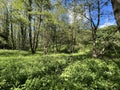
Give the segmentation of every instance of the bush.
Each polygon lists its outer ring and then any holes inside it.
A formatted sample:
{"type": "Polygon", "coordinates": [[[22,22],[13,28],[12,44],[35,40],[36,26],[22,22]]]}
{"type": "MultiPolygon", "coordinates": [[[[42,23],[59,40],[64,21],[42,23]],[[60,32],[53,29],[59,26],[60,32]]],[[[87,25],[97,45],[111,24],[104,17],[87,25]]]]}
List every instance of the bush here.
{"type": "Polygon", "coordinates": [[[120,72],[120,71],[116,64],[112,62],[108,63],[107,63],[103,61],[91,59],[90,60],[86,60],[82,62],[78,61],[72,64],[65,69],[61,75],[62,79],[63,77],[64,79],[67,83],[73,84],[71,85],[75,87],[73,88],[79,89],[86,90],[84,89],[91,90],[106,90],[110,89],[111,90],[115,89],[116,90],[118,89],[120,84],[119,82],[114,82],[115,78],[116,78],[120,79],[119,78],[115,76],[120,76],[120,73],[117,72],[120,72]]]}
{"type": "Polygon", "coordinates": [[[97,34],[97,43],[96,41],[97,45],[97,50],[99,54],[99,55],[110,56],[108,57],[113,56],[119,56],[120,50],[120,34],[119,36],[120,33],[118,32],[116,32],[117,27],[116,26],[112,26],[107,28],[106,28],[102,30],[99,30],[97,34]]]}

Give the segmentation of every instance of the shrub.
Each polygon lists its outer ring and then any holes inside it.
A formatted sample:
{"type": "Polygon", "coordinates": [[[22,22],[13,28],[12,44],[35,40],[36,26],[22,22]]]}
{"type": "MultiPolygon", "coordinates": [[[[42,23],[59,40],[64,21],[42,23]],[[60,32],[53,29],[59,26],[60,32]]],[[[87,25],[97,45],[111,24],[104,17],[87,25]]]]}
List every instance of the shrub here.
{"type": "Polygon", "coordinates": [[[99,54],[99,55],[110,56],[108,57],[113,56],[119,56],[120,50],[120,37],[119,32],[116,32],[117,27],[116,26],[113,26],[106,28],[102,30],[99,30],[97,34],[97,50],[99,54]]]}
{"type": "Polygon", "coordinates": [[[79,89],[83,89],[83,90],[87,88],[87,90],[97,90],[95,89],[102,90],[109,90],[107,89],[113,90],[113,88],[117,90],[119,87],[119,82],[117,82],[113,81],[117,79],[114,78],[116,78],[120,79],[119,78],[115,76],[120,76],[120,73],[117,72],[120,72],[120,71],[116,64],[112,62],[108,63],[107,63],[103,61],[91,59],[90,60],[86,60],[82,62],[78,61],[72,64],[65,69],[61,75],[62,79],[63,77],[66,82],[71,82],[71,84],[75,87],[73,88],[79,89]]]}

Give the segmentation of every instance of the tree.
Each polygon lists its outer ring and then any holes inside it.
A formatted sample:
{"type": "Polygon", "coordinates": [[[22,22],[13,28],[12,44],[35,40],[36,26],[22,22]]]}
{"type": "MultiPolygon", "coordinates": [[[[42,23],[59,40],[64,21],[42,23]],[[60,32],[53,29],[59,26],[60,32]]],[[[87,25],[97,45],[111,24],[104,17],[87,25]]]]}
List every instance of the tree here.
{"type": "Polygon", "coordinates": [[[26,13],[26,9],[24,5],[24,2],[21,0],[16,0],[18,1],[12,0],[13,1],[9,2],[10,6],[10,29],[11,35],[10,33],[11,38],[10,36],[11,41],[11,45],[13,49],[17,49],[26,50],[27,48],[27,33],[28,19],[25,17],[27,17],[26,13]]]}
{"type": "Polygon", "coordinates": [[[36,50],[38,46],[39,41],[39,37],[41,26],[44,20],[43,21],[43,17],[47,14],[46,11],[50,9],[50,0],[45,0],[47,1],[41,0],[42,1],[37,0],[33,1],[35,0],[28,0],[28,2],[26,2],[27,8],[26,6],[28,14],[29,26],[28,24],[29,30],[28,28],[29,32],[29,40],[31,52],[34,53],[32,54],[36,53],[36,50]]]}
{"type": "Polygon", "coordinates": [[[9,12],[10,14],[9,9],[9,4],[6,0],[2,0],[1,2],[0,0],[1,4],[0,2],[1,15],[0,13],[1,19],[0,17],[1,20],[0,21],[2,26],[0,34],[1,37],[5,40],[6,44],[6,45],[2,47],[4,48],[9,48],[9,31],[10,23],[10,19],[9,12]]]}
{"type": "Polygon", "coordinates": [[[115,17],[115,19],[116,19],[119,31],[120,31],[120,0],[111,0],[111,2],[112,4],[115,17]]]}
{"type": "Polygon", "coordinates": [[[89,0],[84,1],[80,2],[83,4],[81,6],[82,10],[81,15],[83,15],[89,22],[91,26],[92,33],[93,47],[93,52],[92,56],[95,57],[99,56],[97,55],[96,42],[97,34],[96,34],[100,23],[101,15],[101,1],[99,0],[91,0],[93,1],[89,0]]]}

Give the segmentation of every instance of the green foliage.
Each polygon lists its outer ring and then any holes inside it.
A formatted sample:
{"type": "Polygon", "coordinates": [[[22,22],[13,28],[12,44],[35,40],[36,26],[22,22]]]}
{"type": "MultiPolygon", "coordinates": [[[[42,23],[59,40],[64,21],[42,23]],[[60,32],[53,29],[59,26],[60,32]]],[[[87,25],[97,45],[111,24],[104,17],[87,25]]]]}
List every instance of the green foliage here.
{"type": "Polygon", "coordinates": [[[111,27],[103,28],[103,29],[98,31],[97,36],[97,48],[99,53],[104,55],[113,56],[119,56],[120,50],[120,34],[119,36],[120,33],[115,31],[117,30],[117,27],[116,26],[109,26],[111,27]]]}
{"type": "Polygon", "coordinates": [[[64,79],[67,83],[70,82],[74,88],[79,89],[85,90],[89,88],[91,90],[97,90],[95,89],[103,90],[114,89],[114,88],[118,89],[119,87],[119,82],[115,84],[114,80],[112,79],[117,77],[116,76],[116,75],[119,76],[120,74],[120,73],[117,73],[120,71],[119,69],[114,62],[110,62],[108,61],[107,63],[103,61],[92,59],[88,59],[86,60],[85,60],[81,62],[82,61],[78,61],[74,63],[73,63],[69,66],[66,68],[65,69],[62,74],[61,77],[65,78],[64,79]],[[115,71],[117,70],[118,72],[115,71]]]}
{"type": "Polygon", "coordinates": [[[100,59],[93,59],[89,57],[86,56],[86,53],[66,54],[60,54],[42,55],[39,53],[34,55],[30,55],[30,53],[24,51],[0,50],[0,89],[3,90],[97,90],[95,89],[102,90],[109,90],[107,89],[114,90],[119,90],[120,84],[120,75],[119,58],[113,61],[106,58],[105,61],[104,61],[100,59]]]}
{"type": "MultiPolygon", "coordinates": [[[[0,24],[1,22],[0,29],[1,33],[0,34],[0,48],[8,47],[14,49],[19,49],[19,50],[0,50],[0,90],[120,90],[120,54],[119,56],[120,50],[120,33],[116,31],[116,26],[111,26],[98,31],[96,36],[96,31],[93,36],[96,42],[94,43],[96,47],[97,51],[95,53],[99,55],[103,55],[107,56],[111,57],[115,56],[114,58],[110,59],[107,57],[100,59],[91,58],[88,51],[91,51],[92,42],[92,34],[91,30],[85,30],[90,28],[90,23],[96,29],[100,25],[95,25],[94,20],[96,20],[96,15],[99,18],[99,13],[93,13],[97,10],[102,9],[96,3],[97,0],[90,1],[88,0],[84,2],[80,1],[73,0],[67,4],[67,0],[65,0],[67,6],[66,7],[63,0],[4,0],[0,0],[0,9],[1,7],[0,14],[0,24]],[[84,18],[84,14],[86,17],[86,11],[90,11],[89,14],[92,17],[88,17],[88,20],[84,18]],[[20,50],[30,50],[34,55],[29,52],[23,51],[18,51],[20,50]],[[73,22],[69,22],[69,17],[73,18],[73,22]],[[47,55],[43,55],[43,50],[44,52],[47,55]],[[42,50],[36,52],[37,50],[42,50]],[[55,54],[49,54],[54,53],[55,54]]],[[[102,1],[99,5],[101,6],[102,1]]],[[[98,23],[99,24],[99,19],[98,23]]]]}
{"type": "Polygon", "coordinates": [[[77,42],[80,44],[84,45],[88,45],[92,43],[92,35],[91,37],[92,33],[90,30],[79,30],[77,36],[77,42]]]}

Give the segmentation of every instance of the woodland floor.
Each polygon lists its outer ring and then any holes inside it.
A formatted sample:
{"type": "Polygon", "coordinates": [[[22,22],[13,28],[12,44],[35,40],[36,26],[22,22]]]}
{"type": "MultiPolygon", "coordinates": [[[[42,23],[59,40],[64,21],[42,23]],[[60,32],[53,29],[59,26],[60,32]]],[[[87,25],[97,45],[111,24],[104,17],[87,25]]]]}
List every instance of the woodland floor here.
{"type": "Polygon", "coordinates": [[[37,54],[33,55],[28,52],[16,50],[0,50],[0,90],[109,90],[120,90],[120,58],[108,58],[108,57],[100,59],[91,58],[89,54],[89,50],[84,50],[78,53],[70,54],[50,54],[44,55],[38,51],[37,54]]]}

